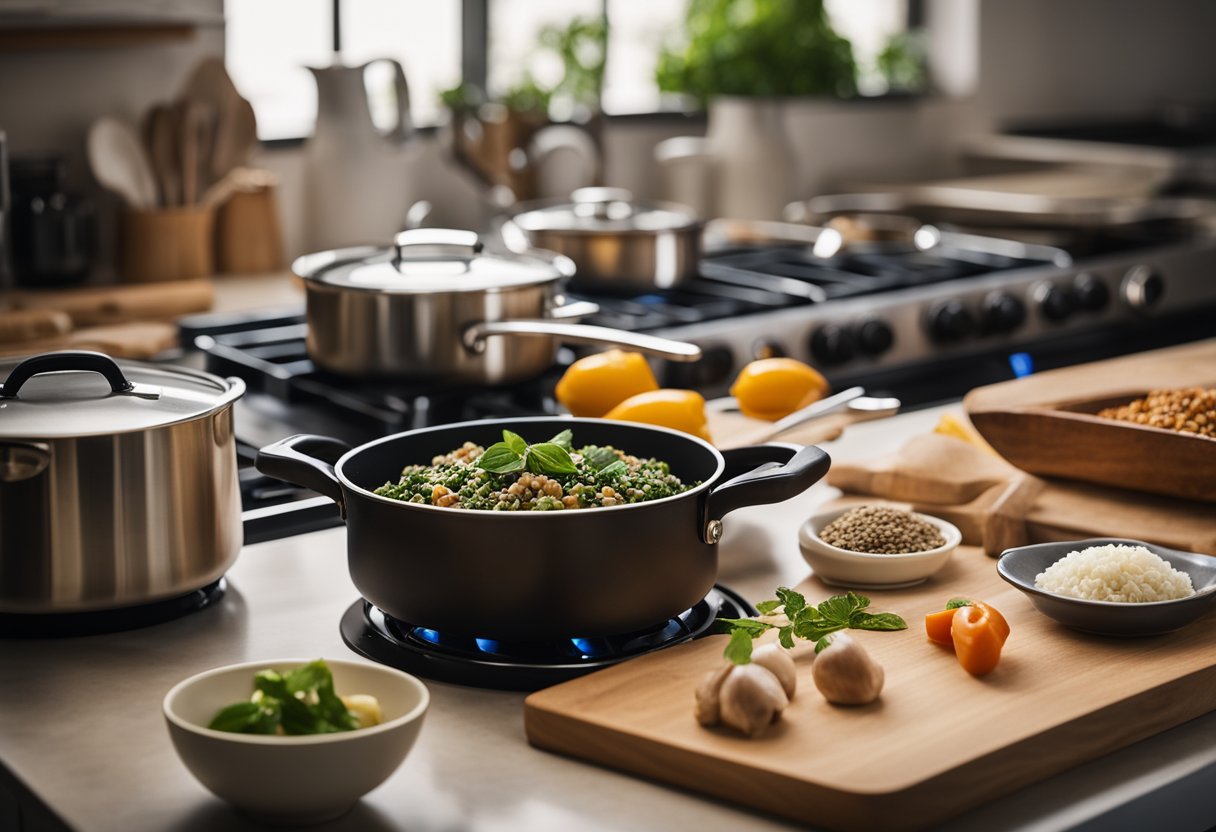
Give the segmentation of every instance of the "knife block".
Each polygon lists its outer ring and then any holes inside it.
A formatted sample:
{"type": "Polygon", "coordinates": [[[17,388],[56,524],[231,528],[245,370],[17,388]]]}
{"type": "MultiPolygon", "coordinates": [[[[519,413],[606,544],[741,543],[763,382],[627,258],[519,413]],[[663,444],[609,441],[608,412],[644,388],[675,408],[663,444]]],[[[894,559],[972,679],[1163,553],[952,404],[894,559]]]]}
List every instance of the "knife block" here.
{"type": "Polygon", "coordinates": [[[214,271],[214,210],[208,206],[188,206],[153,210],[128,210],[120,217],[119,244],[119,279],[124,282],[146,282],[180,280],[211,276],[214,271]]]}

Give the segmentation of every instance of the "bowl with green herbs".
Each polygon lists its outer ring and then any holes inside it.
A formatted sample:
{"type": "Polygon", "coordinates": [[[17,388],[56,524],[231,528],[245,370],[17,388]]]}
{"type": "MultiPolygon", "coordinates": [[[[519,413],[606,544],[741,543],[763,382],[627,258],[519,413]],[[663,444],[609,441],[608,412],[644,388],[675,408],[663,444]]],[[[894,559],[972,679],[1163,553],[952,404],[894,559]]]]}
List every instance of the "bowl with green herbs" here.
{"type": "Polygon", "coordinates": [[[300,825],[322,822],[342,815],[396,770],[414,745],[430,700],[428,690],[417,678],[387,666],[343,660],[281,659],[242,663],[205,671],[179,683],[164,697],[163,710],[170,738],[179,758],[204,787],[246,814],[277,824],[300,825]]]}

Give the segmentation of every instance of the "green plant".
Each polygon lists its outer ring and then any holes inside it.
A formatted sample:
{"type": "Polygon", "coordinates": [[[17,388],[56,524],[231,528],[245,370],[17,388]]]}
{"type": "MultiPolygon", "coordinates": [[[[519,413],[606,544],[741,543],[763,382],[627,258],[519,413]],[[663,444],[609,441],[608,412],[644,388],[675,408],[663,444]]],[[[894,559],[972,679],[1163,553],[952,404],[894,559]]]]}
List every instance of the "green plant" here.
{"type": "Polygon", "coordinates": [[[833,29],[822,0],[691,0],[685,18],[685,44],[662,51],[655,76],[661,91],[686,93],[704,101],[716,95],[760,96],[849,96],[855,94],[857,70],[850,43],[833,29]]]}
{"type": "Polygon", "coordinates": [[[925,87],[927,78],[926,63],[926,51],[923,33],[917,29],[894,33],[888,40],[876,60],[877,68],[890,91],[907,92],[918,91],[925,87]]]}
{"type": "Polygon", "coordinates": [[[562,78],[552,90],[553,95],[568,95],[574,102],[597,110],[602,88],[607,46],[607,30],[602,18],[575,18],[565,27],[554,24],[544,27],[539,34],[540,47],[553,51],[561,59],[564,71],[562,78]]]}

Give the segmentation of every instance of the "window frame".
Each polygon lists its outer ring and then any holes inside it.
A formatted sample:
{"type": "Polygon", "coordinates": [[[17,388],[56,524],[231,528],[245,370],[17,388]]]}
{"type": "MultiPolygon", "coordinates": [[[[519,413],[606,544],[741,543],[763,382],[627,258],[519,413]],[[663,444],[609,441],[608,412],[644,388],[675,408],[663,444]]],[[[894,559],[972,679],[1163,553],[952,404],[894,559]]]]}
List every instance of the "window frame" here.
{"type": "MultiPolygon", "coordinates": [[[[487,89],[490,30],[490,0],[461,0],[461,74],[463,83],[471,83],[482,89],[487,89]]],[[[615,114],[603,113],[602,117],[609,123],[652,124],[697,124],[706,122],[706,114],[700,110],[658,110],[647,112],[615,114]]],[[[906,28],[911,29],[924,27],[926,20],[925,0],[907,0],[906,28]]],[[[872,103],[918,100],[926,93],[896,92],[873,96],[861,96],[846,101],[872,103]]],[[[340,16],[342,0],[331,0],[331,25],[333,49],[339,51],[341,44],[341,31],[340,16]]],[[[266,149],[299,147],[308,139],[307,137],[266,140],[261,143],[266,149]]],[[[611,25],[607,0],[600,0],[601,14],[610,32],[611,25]]],[[[417,128],[417,134],[432,135],[438,128],[432,125],[417,128]]]]}

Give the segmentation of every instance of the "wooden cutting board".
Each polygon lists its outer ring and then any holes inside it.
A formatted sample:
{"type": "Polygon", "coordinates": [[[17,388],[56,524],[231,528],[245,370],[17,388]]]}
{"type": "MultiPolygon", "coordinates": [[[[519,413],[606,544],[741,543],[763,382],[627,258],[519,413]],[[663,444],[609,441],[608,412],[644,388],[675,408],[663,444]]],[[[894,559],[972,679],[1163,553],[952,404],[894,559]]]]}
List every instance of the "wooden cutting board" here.
{"type": "Polygon", "coordinates": [[[965,408],[974,426],[1001,455],[1022,470],[1038,475],[1064,478],[1182,498],[1216,502],[1216,440],[1096,416],[1103,407],[1126,403],[1152,390],[1216,386],[1216,339],[1127,357],[1066,368],[974,390],[965,399],[965,408]]]}
{"type": "MultiPolygon", "coordinates": [[[[1010,792],[1216,709],[1216,628],[1210,618],[1171,635],[1146,639],[1112,639],[1072,632],[1037,613],[1023,595],[999,579],[992,561],[975,548],[963,547],[939,575],[917,588],[870,593],[873,610],[900,613],[911,629],[894,633],[854,633],[886,672],[886,687],[878,703],[854,709],[828,705],[812,684],[809,656],[798,658],[798,692],[782,720],[760,739],[748,740],[725,729],[702,729],[693,718],[693,694],[700,677],[721,662],[724,635],[670,648],[530,695],[525,703],[525,729],[531,744],[827,829],[922,829],[1010,792]],[[926,641],[922,616],[957,595],[986,599],[1005,615],[1013,629],[1000,665],[990,676],[979,680],[964,673],[951,653],[926,641]]],[[[812,578],[799,588],[813,601],[835,593],[812,578]]]]}

